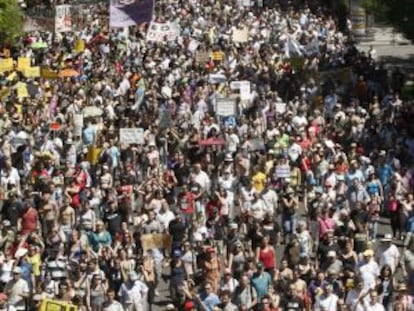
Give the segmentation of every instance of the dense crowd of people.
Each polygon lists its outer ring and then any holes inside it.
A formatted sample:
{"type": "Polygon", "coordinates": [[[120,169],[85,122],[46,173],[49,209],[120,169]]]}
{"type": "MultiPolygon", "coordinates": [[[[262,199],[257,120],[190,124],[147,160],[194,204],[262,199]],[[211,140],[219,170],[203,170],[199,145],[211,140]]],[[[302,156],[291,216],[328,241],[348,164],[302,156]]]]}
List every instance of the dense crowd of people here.
{"type": "Polygon", "coordinates": [[[390,71],[377,60],[373,47],[366,53],[357,50],[347,30],[339,31],[336,16],[317,1],[280,1],[251,3],[247,1],[155,1],[154,20],[159,23],[174,22],[180,25],[180,34],[175,40],[147,41],[147,25],[118,29],[108,28],[106,6],[91,5],[88,25],[79,32],[56,33],[36,31],[26,34],[9,49],[11,58],[30,57],[33,65],[74,73],[66,76],[26,78],[20,71],[7,71],[0,74],[0,169],[1,228],[0,233],[0,310],[37,310],[45,299],[76,305],[79,311],[144,311],[152,309],[218,311],[254,310],[273,311],[414,311],[414,230],[413,189],[414,137],[412,100],[401,96],[406,78],[401,70],[390,71]],[[145,247],[143,238],[156,234],[170,237],[169,246],[145,247]],[[119,129],[143,128],[142,142],[124,141],[119,129]],[[235,106],[234,113],[221,115],[222,99],[231,99],[235,106]],[[248,40],[234,40],[233,33],[248,28],[248,40]],[[236,81],[249,82],[248,91],[233,88],[236,81]],[[18,93],[19,82],[27,84],[27,97],[18,93]],[[206,60],[198,58],[200,52],[213,52],[206,60]],[[159,284],[167,283],[170,290],[161,290],[159,284]],[[74,48],[82,40],[85,49],[74,48]],[[161,307],[156,300],[169,301],[161,307]]]}

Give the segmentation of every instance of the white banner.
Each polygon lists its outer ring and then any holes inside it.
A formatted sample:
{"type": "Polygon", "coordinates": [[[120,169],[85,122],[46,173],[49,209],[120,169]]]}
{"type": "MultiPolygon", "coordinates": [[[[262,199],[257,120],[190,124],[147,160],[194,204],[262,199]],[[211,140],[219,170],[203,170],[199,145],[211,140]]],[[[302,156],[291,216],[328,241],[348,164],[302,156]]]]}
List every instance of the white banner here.
{"type": "Polygon", "coordinates": [[[73,135],[76,136],[82,136],[82,130],[84,123],[84,119],[83,114],[75,114],[73,118],[73,135]]]}
{"type": "Polygon", "coordinates": [[[233,90],[238,90],[240,93],[240,99],[244,101],[245,100],[250,100],[251,98],[251,86],[250,81],[232,81],[230,84],[230,88],[233,90]]]}
{"type": "Polygon", "coordinates": [[[120,142],[126,144],[126,145],[137,144],[144,145],[144,132],[143,128],[121,128],[120,131],[120,142]]]}
{"type": "Polygon", "coordinates": [[[235,100],[228,97],[224,97],[226,98],[218,98],[217,101],[217,107],[216,111],[217,115],[224,117],[237,115],[236,114],[236,104],[235,100]]]}
{"type": "Polygon", "coordinates": [[[159,23],[155,22],[151,22],[147,34],[147,38],[146,36],[147,41],[157,42],[172,41],[176,40],[180,34],[180,29],[177,23],[173,22],[159,23]]]}
{"type": "Polygon", "coordinates": [[[55,31],[58,32],[65,32],[72,31],[72,9],[71,5],[57,5],[56,7],[55,22],[55,31]]]}
{"type": "Polygon", "coordinates": [[[289,165],[283,164],[285,165],[280,165],[276,166],[275,171],[276,176],[279,178],[290,178],[291,173],[289,165]]]}
{"type": "Polygon", "coordinates": [[[248,41],[248,29],[246,28],[242,28],[244,29],[237,29],[233,30],[232,37],[232,41],[236,43],[243,43],[248,41]]]}

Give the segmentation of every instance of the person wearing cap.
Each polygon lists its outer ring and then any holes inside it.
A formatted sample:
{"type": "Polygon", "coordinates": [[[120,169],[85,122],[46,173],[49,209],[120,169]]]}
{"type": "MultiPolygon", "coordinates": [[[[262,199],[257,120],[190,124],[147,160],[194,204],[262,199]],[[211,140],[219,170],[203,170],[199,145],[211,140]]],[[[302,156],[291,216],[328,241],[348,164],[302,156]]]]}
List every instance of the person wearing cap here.
{"type": "Polygon", "coordinates": [[[380,273],[379,264],[375,261],[374,256],[374,251],[371,249],[367,249],[362,253],[363,257],[363,260],[358,269],[364,284],[364,288],[373,288],[376,284],[376,280],[380,273]]]}
{"type": "Polygon", "coordinates": [[[128,272],[128,281],[124,282],[121,286],[119,290],[118,295],[123,306],[125,311],[147,311],[148,309],[147,301],[146,300],[148,292],[148,288],[146,284],[140,280],[138,274],[134,271],[128,272]]]}
{"type": "Polygon", "coordinates": [[[392,243],[392,235],[388,233],[380,240],[380,245],[376,251],[376,257],[380,267],[381,268],[387,265],[390,266],[393,273],[395,272],[400,262],[401,255],[399,250],[398,250],[397,246],[392,243]]]}
{"type": "Polygon", "coordinates": [[[30,293],[30,289],[28,284],[26,280],[21,277],[21,269],[18,265],[13,268],[13,279],[7,283],[4,289],[5,294],[9,296],[8,303],[14,306],[17,311],[22,311],[26,310],[26,299],[29,298],[30,293]]]}

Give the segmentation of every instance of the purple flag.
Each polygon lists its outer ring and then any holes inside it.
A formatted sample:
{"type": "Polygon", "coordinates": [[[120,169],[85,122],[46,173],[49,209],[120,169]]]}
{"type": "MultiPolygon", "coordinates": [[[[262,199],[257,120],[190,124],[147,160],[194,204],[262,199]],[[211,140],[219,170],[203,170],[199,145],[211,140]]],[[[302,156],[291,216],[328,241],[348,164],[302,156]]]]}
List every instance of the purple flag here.
{"type": "Polygon", "coordinates": [[[126,27],[135,25],[151,21],[154,7],[154,0],[110,0],[110,27],[126,27]]]}

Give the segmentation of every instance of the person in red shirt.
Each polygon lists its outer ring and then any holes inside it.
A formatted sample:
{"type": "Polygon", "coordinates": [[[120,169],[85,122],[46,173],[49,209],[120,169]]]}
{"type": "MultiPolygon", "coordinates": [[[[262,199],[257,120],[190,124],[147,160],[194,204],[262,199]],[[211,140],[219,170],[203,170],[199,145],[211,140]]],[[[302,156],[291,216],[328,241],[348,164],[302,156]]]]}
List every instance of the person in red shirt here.
{"type": "Polygon", "coordinates": [[[19,221],[20,221],[20,226],[23,234],[26,235],[30,234],[31,232],[35,231],[38,226],[39,220],[37,211],[30,202],[26,202],[24,208],[23,214],[19,221]]]}
{"type": "Polygon", "coordinates": [[[191,225],[194,212],[194,203],[195,197],[193,193],[189,190],[187,184],[183,184],[182,187],[181,192],[178,197],[177,204],[178,202],[178,206],[182,212],[185,224],[187,225],[191,225]]]}

